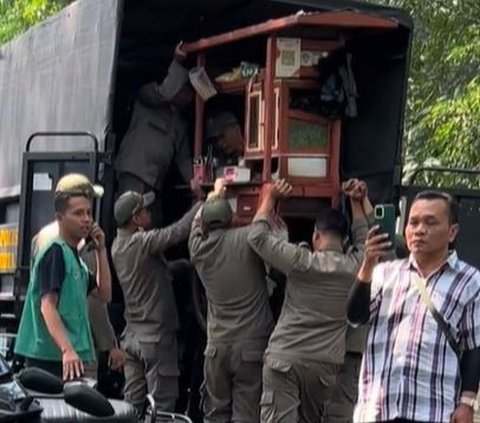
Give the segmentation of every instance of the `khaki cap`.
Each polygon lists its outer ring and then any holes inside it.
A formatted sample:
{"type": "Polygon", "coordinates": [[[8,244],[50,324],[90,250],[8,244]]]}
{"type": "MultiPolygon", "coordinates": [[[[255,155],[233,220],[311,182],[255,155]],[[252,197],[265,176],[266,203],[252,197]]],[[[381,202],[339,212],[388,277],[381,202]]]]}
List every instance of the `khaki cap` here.
{"type": "Polygon", "coordinates": [[[88,178],[85,175],[77,173],[71,173],[62,177],[58,182],[55,189],[55,195],[59,194],[78,195],[84,195],[91,198],[99,198],[103,196],[104,190],[102,186],[92,184],[88,178]]]}
{"type": "Polygon", "coordinates": [[[206,202],[203,206],[201,213],[201,219],[204,224],[208,227],[217,226],[226,226],[231,222],[233,215],[232,209],[229,202],[223,198],[218,198],[206,202]]]}
{"type": "Polygon", "coordinates": [[[141,210],[151,205],[155,200],[155,193],[152,191],[142,194],[132,191],[127,191],[118,198],[114,205],[114,216],[118,226],[121,227],[125,225],[130,219],[130,218],[141,210]]]}

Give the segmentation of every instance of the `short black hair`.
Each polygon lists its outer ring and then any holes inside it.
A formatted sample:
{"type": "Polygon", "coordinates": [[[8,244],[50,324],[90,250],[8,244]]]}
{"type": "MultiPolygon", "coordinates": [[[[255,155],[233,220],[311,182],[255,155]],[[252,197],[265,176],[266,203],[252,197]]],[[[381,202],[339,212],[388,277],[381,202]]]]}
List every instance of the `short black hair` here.
{"type": "Polygon", "coordinates": [[[326,233],[330,234],[335,235],[343,239],[347,236],[348,232],[348,228],[346,219],[344,215],[339,211],[335,209],[330,208],[326,208],[320,212],[316,220],[315,225],[315,230],[321,233],[326,233]]]}
{"type": "Polygon", "coordinates": [[[458,223],[459,205],[455,198],[449,194],[445,192],[436,191],[432,190],[426,190],[418,193],[414,198],[412,204],[419,200],[442,200],[446,202],[448,210],[449,216],[449,220],[450,224],[454,224],[458,223]]]}
{"type": "Polygon", "coordinates": [[[69,200],[74,197],[79,197],[81,196],[86,198],[92,201],[92,197],[84,194],[72,194],[74,195],[67,193],[59,192],[55,194],[54,203],[54,210],[55,212],[60,214],[64,214],[67,209],[69,204],[69,200]]]}

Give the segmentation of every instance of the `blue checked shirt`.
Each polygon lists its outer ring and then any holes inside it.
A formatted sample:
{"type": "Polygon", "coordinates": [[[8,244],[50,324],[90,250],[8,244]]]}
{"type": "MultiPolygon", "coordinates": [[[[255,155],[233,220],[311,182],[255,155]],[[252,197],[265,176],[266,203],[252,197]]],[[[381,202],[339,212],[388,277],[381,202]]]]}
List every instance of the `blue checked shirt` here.
{"type": "MultiPolygon", "coordinates": [[[[369,334],[360,374],[359,397],[354,416],[354,422],[374,422],[392,420],[398,418],[429,422],[449,422],[460,395],[460,375],[459,360],[417,290],[414,278],[420,278],[415,261],[411,258],[378,264],[372,277],[369,334]]],[[[458,259],[457,254],[452,252],[444,266],[425,281],[428,292],[436,308],[450,326],[455,338],[466,351],[480,346],[480,274],[477,269],[458,259]]]]}

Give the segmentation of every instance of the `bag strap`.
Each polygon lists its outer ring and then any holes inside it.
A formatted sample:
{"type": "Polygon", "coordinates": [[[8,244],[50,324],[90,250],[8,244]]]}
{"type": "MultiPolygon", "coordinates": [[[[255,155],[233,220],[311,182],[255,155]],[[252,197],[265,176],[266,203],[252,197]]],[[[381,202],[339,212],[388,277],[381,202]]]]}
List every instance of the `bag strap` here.
{"type": "Polygon", "coordinates": [[[414,282],[421,296],[421,298],[442,331],[446,337],[449,344],[459,359],[461,358],[462,354],[462,350],[460,344],[456,341],[454,336],[451,331],[450,326],[444,319],[438,311],[433,303],[429,294],[427,291],[425,283],[423,279],[415,275],[414,282]]]}

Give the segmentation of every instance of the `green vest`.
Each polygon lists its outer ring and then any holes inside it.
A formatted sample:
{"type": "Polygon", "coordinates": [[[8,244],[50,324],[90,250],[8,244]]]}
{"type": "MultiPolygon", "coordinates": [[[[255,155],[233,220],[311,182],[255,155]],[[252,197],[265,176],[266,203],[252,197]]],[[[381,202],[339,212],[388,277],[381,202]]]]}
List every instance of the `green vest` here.
{"type": "Polygon", "coordinates": [[[63,323],[68,338],[72,346],[83,362],[95,362],[95,351],[89,322],[87,301],[88,277],[88,270],[85,264],[79,261],[72,250],[62,238],[56,238],[38,252],[33,261],[33,266],[23,311],[16,340],[15,353],[31,358],[54,361],[62,361],[62,352],[52,338],[47,328],[41,312],[41,302],[38,277],[39,263],[52,244],[58,244],[62,249],[65,266],[65,277],[61,289],[57,306],[58,312],[63,323]]]}

